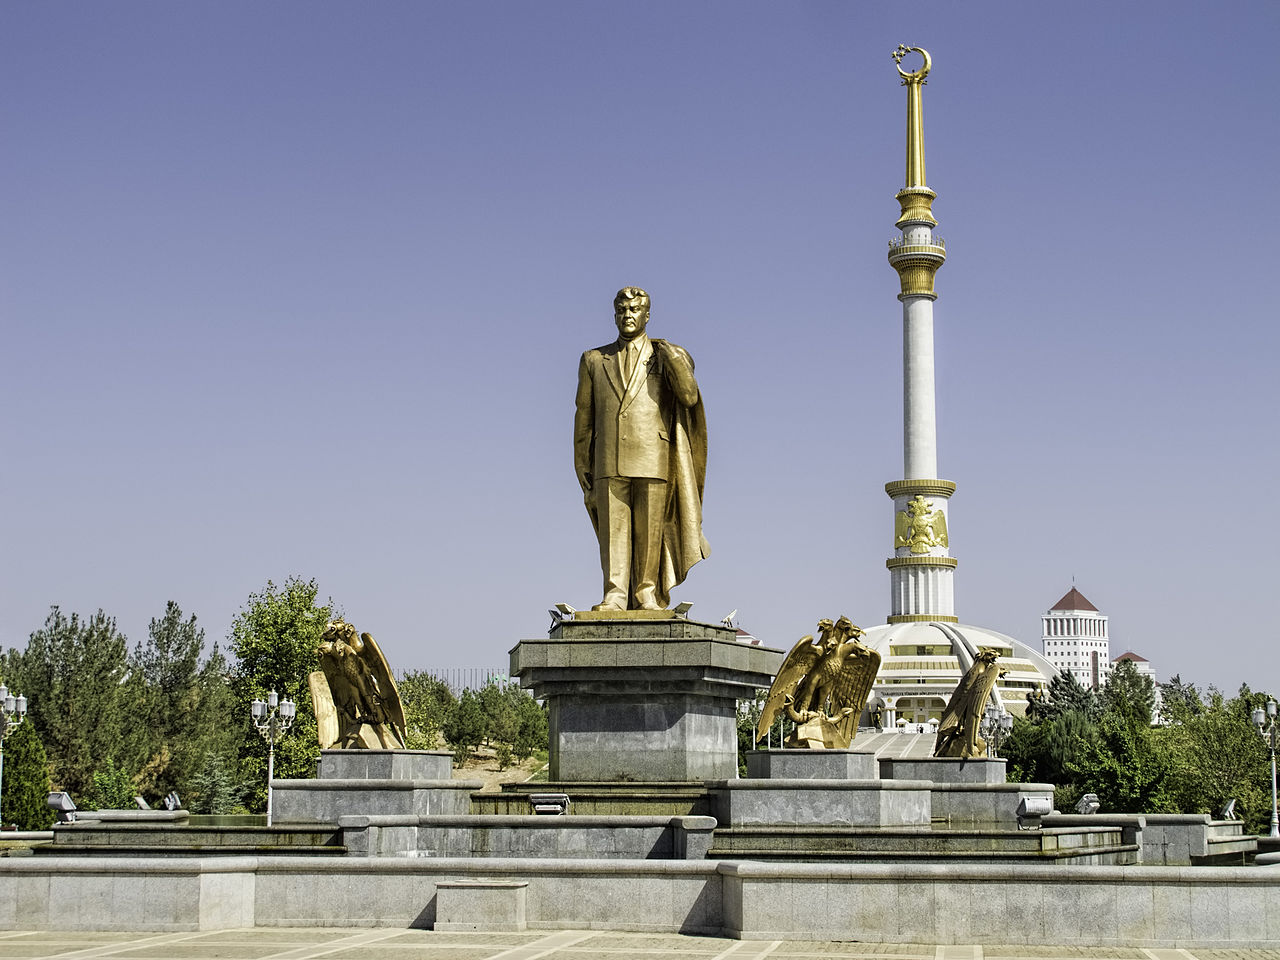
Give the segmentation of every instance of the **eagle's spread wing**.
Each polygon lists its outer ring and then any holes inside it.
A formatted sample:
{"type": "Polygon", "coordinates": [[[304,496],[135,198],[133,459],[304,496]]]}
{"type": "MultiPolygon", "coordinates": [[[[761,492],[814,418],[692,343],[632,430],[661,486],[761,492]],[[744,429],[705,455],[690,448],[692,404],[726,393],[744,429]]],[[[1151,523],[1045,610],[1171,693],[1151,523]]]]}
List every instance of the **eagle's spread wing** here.
{"type": "Polygon", "coordinates": [[[840,651],[844,658],[833,691],[833,707],[837,709],[852,707],[859,711],[865,706],[882,659],[879,653],[857,640],[842,644],[840,651]]]}
{"type": "Polygon", "coordinates": [[[771,687],[758,723],[755,737],[757,741],[763,737],[772,724],[778,712],[803,678],[818,661],[821,654],[821,648],[814,643],[814,638],[810,635],[806,635],[797,642],[785,659],[771,687]]]}
{"type": "Polygon", "coordinates": [[[935,509],[932,519],[933,535],[937,545],[944,547],[948,547],[949,543],[946,516],[944,511],[935,509]]]}
{"type": "Polygon", "coordinates": [[[323,671],[317,670],[309,674],[308,681],[317,723],[317,735],[321,749],[330,749],[337,743],[340,735],[340,727],[337,710],[332,697],[329,684],[323,671]]]}
{"type": "Polygon", "coordinates": [[[405,731],[406,725],[403,707],[388,664],[377,643],[368,632],[360,634],[364,647],[362,658],[376,682],[383,713],[391,724],[402,745],[405,740],[405,731]]]}
{"type": "Polygon", "coordinates": [[[845,708],[853,709],[845,724],[850,741],[856,733],[858,719],[867,702],[881,663],[881,654],[855,639],[841,645],[837,654],[844,656],[833,690],[832,697],[833,712],[837,713],[845,708]]]}
{"type": "Polygon", "coordinates": [[[895,537],[894,542],[896,547],[909,546],[911,541],[910,517],[907,511],[897,511],[895,514],[895,537]]]}

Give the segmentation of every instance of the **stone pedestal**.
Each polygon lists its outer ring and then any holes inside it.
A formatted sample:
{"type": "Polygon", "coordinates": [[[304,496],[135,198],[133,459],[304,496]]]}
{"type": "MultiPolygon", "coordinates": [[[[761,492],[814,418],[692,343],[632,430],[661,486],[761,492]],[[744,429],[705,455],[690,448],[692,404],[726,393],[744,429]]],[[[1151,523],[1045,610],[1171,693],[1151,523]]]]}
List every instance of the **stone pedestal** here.
{"type": "Polygon", "coordinates": [[[613,615],[582,613],[555,626],[547,639],[523,640],[510,652],[510,672],[549,707],[549,781],[690,781],[734,778],[737,774],[736,700],[754,697],[759,689],[768,687],[784,656],[783,651],[737,643],[734,629],[678,618],[666,611],[654,613],[631,611],[613,615]]]}
{"type": "Polygon", "coordinates": [[[1006,771],[1007,760],[983,757],[963,759],[946,757],[915,758],[882,758],[879,762],[881,779],[929,780],[937,783],[960,784],[1003,784],[1007,782],[1006,771]]]}
{"type": "Polygon", "coordinates": [[[809,779],[774,779],[764,780],[744,779],[725,782],[712,788],[715,816],[720,824],[732,827],[749,826],[898,827],[909,826],[929,827],[932,814],[930,782],[904,781],[809,779]]]}
{"type": "MultiPolygon", "coordinates": [[[[876,780],[880,778],[874,753],[851,750],[766,749],[746,752],[747,778],[863,780],[876,780]]],[[[905,777],[902,779],[921,779],[905,777]]]]}
{"type": "Polygon", "coordinates": [[[470,794],[483,788],[482,780],[451,780],[450,754],[430,751],[358,750],[323,750],[318,766],[318,778],[311,780],[276,780],[272,782],[274,819],[276,823],[336,824],[342,816],[394,816],[462,815],[470,813],[470,794]]]}
{"type": "Polygon", "coordinates": [[[321,780],[379,779],[402,780],[451,780],[453,755],[446,751],[343,749],[322,750],[317,775],[321,780]]]}

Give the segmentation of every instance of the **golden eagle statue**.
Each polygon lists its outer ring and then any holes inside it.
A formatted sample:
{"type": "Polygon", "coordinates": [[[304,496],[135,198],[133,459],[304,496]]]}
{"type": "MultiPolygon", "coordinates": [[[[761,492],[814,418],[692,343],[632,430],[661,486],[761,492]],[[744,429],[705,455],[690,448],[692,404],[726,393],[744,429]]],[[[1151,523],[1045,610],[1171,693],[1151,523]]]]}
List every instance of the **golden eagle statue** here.
{"type": "Polygon", "coordinates": [[[321,670],[312,672],[308,678],[317,720],[317,733],[321,749],[405,749],[405,721],[403,707],[387,662],[373,637],[368,633],[359,634],[351,624],[339,619],[327,624],[319,649],[321,670]]]}
{"type": "Polygon", "coordinates": [[[966,759],[985,755],[986,743],[979,733],[986,703],[999,678],[1006,673],[1008,669],[996,666],[997,654],[990,650],[983,650],[977,656],[973,664],[961,679],[946,706],[939,725],[933,756],[966,759]]]}
{"type": "Polygon", "coordinates": [[[797,727],[783,746],[793,748],[826,749],[848,749],[857,732],[858,721],[880,666],[881,655],[858,640],[865,632],[843,616],[834,622],[825,618],[818,622],[819,641],[808,635],[800,639],[787,656],[769,692],[756,730],[756,741],[760,740],[783,709],[797,727]]]}

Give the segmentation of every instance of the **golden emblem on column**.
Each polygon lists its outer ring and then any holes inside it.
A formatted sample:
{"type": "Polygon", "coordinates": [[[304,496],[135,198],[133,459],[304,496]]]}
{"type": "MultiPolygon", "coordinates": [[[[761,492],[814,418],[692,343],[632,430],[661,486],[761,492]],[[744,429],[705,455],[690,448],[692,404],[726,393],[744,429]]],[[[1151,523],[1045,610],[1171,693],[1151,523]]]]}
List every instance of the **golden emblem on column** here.
{"type": "Polygon", "coordinates": [[[881,655],[861,642],[864,632],[843,615],[835,622],[825,618],[818,622],[819,641],[806,634],[790,651],[771,688],[757,726],[756,741],[760,740],[782,710],[797,725],[784,745],[790,748],[827,749],[848,749],[857,732],[858,722],[881,663],[881,655]]]}
{"type": "Polygon", "coordinates": [[[909,547],[912,554],[925,554],[933,547],[949,547],[945,512],[933,508],[933,501],[918,495],[908,502],[906,511],[898,511],[895,515],[895,548],[909,547]]]}

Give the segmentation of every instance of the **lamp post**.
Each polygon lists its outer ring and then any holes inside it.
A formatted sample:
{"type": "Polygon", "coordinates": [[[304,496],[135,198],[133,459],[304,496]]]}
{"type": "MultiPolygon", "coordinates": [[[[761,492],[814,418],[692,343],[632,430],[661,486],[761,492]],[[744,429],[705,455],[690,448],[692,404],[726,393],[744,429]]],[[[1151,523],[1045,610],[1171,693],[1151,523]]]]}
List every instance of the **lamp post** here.
{"type": "Polygon", "coordinates": [[[987,757],[992,758],[998,758],[1000,745],[1011,730],[1013,725],[1013,719],[1011,715],[1005,712],[993,704],[989,704],[986,708],[980,727],[980,733],[987,744],[987,757]]]}
{"type": "Polygon", "coordinates": [[[1261,706],[1252,712],[1252,719],[1258,731],[1263,738],[1270,755],[1272,788],[1272,811],[1270,827],[1270,837],[1280,839],[1280,814],[1277,807],[1277,767],[1276,762],[1277,750],[1280,745],[1280,728],[1277,724],[1277,702],[1271,701],[1266,704],[1265,712],[1261,706]],[[1263,728],[1268,718],[1270,722],[1263,728]]]}
{"type": "MultiPolygon", "coordinates": [[[[11,694],[6,685],[0,683],[0,799],[3,795],[3,752],[4,742],[12,731],[24,721],[27,711],[27,700],[25,696],[11,694]]],[[[0,817],[0,824],[4,823],[2,817],[0,817]]]]}
{"type": "Polygon", "coordinates": [[[272,783],[274,771],[274,747],[283,737],[292,725],[296,712],[296,704],[289,699],[279,700],[276,691],[270,690],[266,701],[254,699],[251,704],[251,715],[254,726],[268,745],[267,827],[272,825],[272,783]]]}

